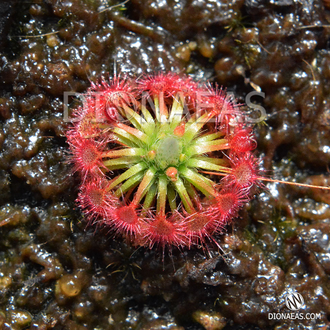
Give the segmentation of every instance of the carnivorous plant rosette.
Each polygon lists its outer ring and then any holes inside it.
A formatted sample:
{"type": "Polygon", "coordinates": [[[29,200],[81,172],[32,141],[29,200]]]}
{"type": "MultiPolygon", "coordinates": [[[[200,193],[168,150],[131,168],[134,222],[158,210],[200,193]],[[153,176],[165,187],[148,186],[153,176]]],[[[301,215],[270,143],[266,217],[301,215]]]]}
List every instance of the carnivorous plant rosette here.
{"type": "Polygon", "coordinates": [[[155,244],[163,247],[172,245],[180,247],[204,243],[206,239],[212,240],[214,234],[223,232],[225,225],[235,218],[240,207],[249,200],[252,187],[259,183],[258,160],[252,152],[256,145],[253,133],[240,108],[220,89],[205,85],[200,86],[188,76],[171,73],[162,73],[155,75],[145,76],[139,79],[114,77],[108,81],[102,79],[91,86],[84,96],[83,105],[74,111],[74,122],[67,135],[72,155],[71,160],[82,181],[77,201],[90,223],[106,226],[135,243],[152,248],[155,244]]]}

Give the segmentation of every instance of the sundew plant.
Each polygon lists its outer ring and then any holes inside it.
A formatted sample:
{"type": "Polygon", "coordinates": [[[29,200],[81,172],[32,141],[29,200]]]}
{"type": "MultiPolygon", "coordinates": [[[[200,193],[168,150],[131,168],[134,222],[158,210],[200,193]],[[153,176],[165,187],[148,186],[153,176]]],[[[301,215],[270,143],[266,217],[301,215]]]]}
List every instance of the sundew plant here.
{"type": "Polygon", "coordinates": [[[190,247],[214,240],[214,235],[223,233],[225,226],[237,217],[238,210],[252,198],[255,186],[261,186],[261,181],[266,179],[260,176],[259,161],[253,150],[257,147],[251,123],[239,105],[222,90],[209,84],[200,85],[187,76],[170,73],[161,73],[154,75],[146,75],[138,79],[127,77],[114,77],[107,82],[104,78],[93,84],[84,95],[82,106],[75,109],[73,126],[66,132],[71,151],[71,161],[81,180],[79,195],[77,201],[90,224],[106,227],[137,245],[151,247],[159,244],[163,249],[167,246],[190,247]]]}

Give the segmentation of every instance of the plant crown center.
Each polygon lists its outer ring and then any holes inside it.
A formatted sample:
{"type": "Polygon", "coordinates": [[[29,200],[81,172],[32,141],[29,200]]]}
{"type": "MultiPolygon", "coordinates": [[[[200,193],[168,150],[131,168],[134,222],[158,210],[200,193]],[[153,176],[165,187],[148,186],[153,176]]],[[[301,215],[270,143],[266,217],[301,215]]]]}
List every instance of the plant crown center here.
{"type": "Polygon", "coordinates": [[[174,166],[178,165],[182,151],[182,145],[181,141],[177,138],[173,136],[167,136],[163,139],[161,139],[155,149],[156,153],[156,157],[155,159],[157,164],[159,168],[164,170],[168,167],[170,166],[174,166]]]}

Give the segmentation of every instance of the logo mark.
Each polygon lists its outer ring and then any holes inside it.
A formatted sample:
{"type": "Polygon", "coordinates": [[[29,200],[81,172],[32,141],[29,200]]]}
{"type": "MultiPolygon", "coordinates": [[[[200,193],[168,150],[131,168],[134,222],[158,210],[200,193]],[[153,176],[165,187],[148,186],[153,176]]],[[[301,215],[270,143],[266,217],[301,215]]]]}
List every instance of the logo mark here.
{"type": "Polygon", "coordinates": [[[298,293],[291,293],[293,294],[288,294],[285,299],[285,301],[287,308],[293,311],[297,311],[298,310],[304,306],[304,300],[302,295],[298,293]]]}

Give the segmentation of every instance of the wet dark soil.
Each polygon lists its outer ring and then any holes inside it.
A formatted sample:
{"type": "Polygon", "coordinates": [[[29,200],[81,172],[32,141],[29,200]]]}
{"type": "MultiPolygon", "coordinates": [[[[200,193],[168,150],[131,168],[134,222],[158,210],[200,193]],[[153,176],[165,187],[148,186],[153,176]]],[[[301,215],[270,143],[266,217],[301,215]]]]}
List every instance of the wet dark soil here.
{"type": "Polygon", "coordinates": [[[283,180],[329,186],[330,137],[330,1],[289,0],[268,2],[261,0],[214,1],[210,0],[190,1],[130,0],[124,6],[110,7],[119,3],[113,1],[67,0],[25,1],[19,0],[5,7],[0,29],[0,328],[8,330],[33,329],[169,329],[173,330],[258,329],[327,329],[330,317],[330,195],[326,191],[270,183],[256,191],[256,195],[222,236],[216,237],[222,250],[211,244],[199,249],[166,251],[135,248],[108,233],[85,225],[83,215],[75,205],[78,182],[66,161],[68,148],[64,135],[67,111],[75,105],[74,94],[81,92],[102,75],[112,75],[117,72],[138,76],[145,72],[168,70],[184,72],[201,81],[210,80],[224,86],[243,103],[250,92],[264,92],[266,97],[252,96],[250,109],[255,110],[257,104],[266,110],[267,116],[255,126],[264,175],[283,180]],[[269,314],[291,312],[285,304],[288,293],[301,293],[305,303],[299,311],[305,319],[277,319],[269,314]],[[307,312],[316,319],[306,319],[307,312]]]}

